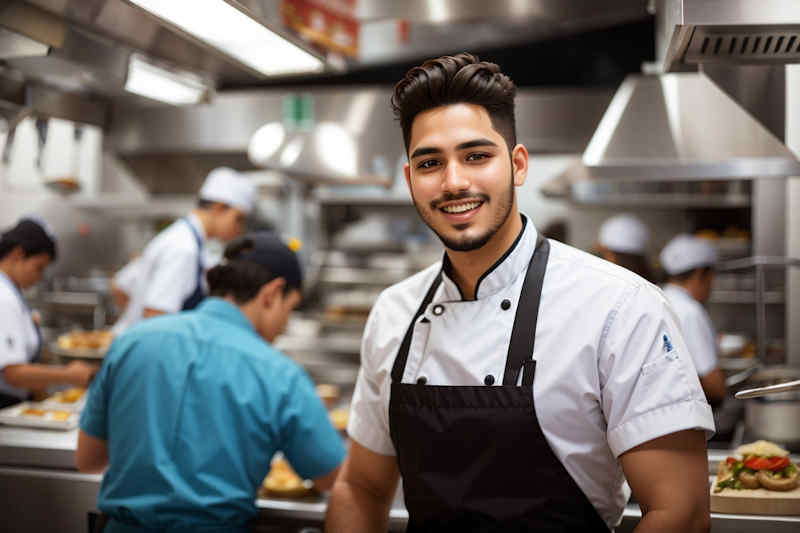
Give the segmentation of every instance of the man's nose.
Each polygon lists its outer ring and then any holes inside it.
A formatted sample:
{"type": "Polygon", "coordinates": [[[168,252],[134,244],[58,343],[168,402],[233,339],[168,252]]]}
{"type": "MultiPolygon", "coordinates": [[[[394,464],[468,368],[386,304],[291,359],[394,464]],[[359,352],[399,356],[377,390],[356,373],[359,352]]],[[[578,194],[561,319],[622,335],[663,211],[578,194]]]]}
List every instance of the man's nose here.
{"type": "Polygon", "coordinates": [[[456,191],[468,189],[471,183],[469,178],[467,169],[456,163],[452,162],[446,166],[442,185],[442,189],[448,191],[456,191]]]}

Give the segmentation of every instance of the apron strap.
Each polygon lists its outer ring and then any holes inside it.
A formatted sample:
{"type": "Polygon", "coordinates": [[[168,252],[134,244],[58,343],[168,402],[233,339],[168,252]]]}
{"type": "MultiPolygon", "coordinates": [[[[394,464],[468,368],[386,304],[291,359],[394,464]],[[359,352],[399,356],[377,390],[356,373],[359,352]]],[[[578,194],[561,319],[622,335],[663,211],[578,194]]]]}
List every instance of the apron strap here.
{"type": "Polygon", "coordinates": [[[198,275],[197,282],[197,286],[202,288],[203,260],[203,242],[199,234],[188,218],[181,218],[188,226],[190,230],[193,235],[198,247],[198,256],[197,269],[198,275]]]}
{"type": "Polygon", "coordinates": [[[520,372],[524,369],[522,386],[532,386],[536,363],[532,358],[535,341],[535,336],[543,282],[550,249],[549,242],[538,233],[536,248],[526,273],[514,321],[504,375],[503,386],[516,386],[520,372]]]}
{"type": "Polygon", "coordinates": [[[419,317],[423,315],[426,309],[432,300],[435,293],[442,281],[441,270],[432,283],[407,330],[400,347],[393,366],[391,376],[393,382],[400,383],[405,369],[414,328],[419,317]]]}

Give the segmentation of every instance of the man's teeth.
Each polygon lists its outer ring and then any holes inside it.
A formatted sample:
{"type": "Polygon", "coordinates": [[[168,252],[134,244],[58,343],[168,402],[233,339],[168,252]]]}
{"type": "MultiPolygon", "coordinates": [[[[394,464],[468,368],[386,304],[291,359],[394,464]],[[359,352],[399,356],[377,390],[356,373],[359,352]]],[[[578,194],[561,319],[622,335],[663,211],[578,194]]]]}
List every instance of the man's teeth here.
{"type": "Polygon", "coordinates": [[[448,213],[452,214],[465,212],[473,209],[479,206],[482,202],[471,202],[467,203],[442,207],[442,210],[448,213]]]}

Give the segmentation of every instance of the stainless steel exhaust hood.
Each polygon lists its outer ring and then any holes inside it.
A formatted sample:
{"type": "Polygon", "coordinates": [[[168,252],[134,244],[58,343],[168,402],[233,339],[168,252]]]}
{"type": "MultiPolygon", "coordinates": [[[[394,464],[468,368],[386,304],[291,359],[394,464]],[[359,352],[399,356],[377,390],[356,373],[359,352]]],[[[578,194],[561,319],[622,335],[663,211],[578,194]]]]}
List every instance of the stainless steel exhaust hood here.
{"type": "Polygon", "coordinates": [[[667,71],[681,70],[682,65],[705,63],[743,64],[774,64],[800,62],[800,1],[791,0],[657,0],[657,49],[667,71]]]}
{"type": "Polygon", "coordinates": [[[583,161],[589,176],[596,178],[682,180],[783,177],[800,174],[800,162],[790,150],[703,73],[673,73],[656,76],[631,75],[625,80],[612,100],[583,155],[583,161]]]}

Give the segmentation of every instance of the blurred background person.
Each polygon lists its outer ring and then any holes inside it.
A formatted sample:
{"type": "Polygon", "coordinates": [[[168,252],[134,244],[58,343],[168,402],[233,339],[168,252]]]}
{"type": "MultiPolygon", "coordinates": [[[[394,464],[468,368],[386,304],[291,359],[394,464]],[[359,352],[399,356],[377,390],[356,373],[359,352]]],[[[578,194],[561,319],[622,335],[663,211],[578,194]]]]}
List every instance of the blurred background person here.
{"type": "Polygon", "coordinates": [[[29,218],[23,218],[17,224],[0,235],[0,371],[0,407],[6,407],[30,398],[35,393],[44,393],[47,387],[53,385],[63,385],[87,386],[98,367],[82,362],[73,362],[65,366],[40,364],[42,341],[37,322],[21,291],[33,286],[41,280],[48,265],[56,259],[57,251],[55,238],[42,222],[29,218]]]}
{"type": "Polygon", "coordinates": [[[606,220],[601,226],[596,247],[598,254],[604,259],[632,271],[650,282],[654,282],[653,274],[646,256],[650,237],[649,229],[641,220],[630,214],[620,214],[606,220]]]}
{"type": "Polygon", "coordinates": [[[718,365],[716,334],[708,312],[704,307],[710,297],[718,255],[717,251],[713,244],[707,240],[684,234],[675,237],[665,246],[660,255],[660,261],[667,277],[664,287],[664,292],[677,314],[687,346],[693,359],[704,391],[709,402],[713,405],[718,405],[726,396],[725,375],[718,365]]]}
{"type": "Polygon", "coordinates": [[[197,208],[188,215],[176,221],[157,235],[147,246],[142,254],[119,271],[112,283],[112,292],[116,304],[123,307],[120,317],[112,329],[115,334],[121,333],[144,318],[195,308],[205,296],[204,274],[208,265],[204,264],[204,247],[207,240],[214,238],[227,242],[242,234],[255,199],[256,189],[252,180],[225,166],[210,171],[200,191],[197,208]]]}
{"type": "Polygon", "coordinates": [[[207,272],[210,296],[194,311],[155,318],[141,323],[116,339],[90,391],[81,419],[76,461],[79,471],[100,472],[107,466],[98,497],[98,508],[110,518],[105,531],[211,531],[246,532],[248,521],[256,515],[256,492],[269,471],[272,457],[280,449],[295,471],[321,491],[331,487],[345,454],[343,442],[332,424],[309,376],[300,366],[271,346],[285,328],[291,312],[301,301],[302,272],[296,254],[273,233],[253,233],[227,246],[224,262],[207,272]]]}

